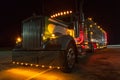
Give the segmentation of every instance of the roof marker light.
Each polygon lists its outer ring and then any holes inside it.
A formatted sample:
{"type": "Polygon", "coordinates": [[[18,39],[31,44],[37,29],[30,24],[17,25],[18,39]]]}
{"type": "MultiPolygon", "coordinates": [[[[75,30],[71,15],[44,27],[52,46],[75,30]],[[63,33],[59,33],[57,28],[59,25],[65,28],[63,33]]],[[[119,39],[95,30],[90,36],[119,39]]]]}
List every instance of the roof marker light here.
{"type": "Polygon", "coordinates": [[[53,15],[51,15],[51,18],[55,18],[56,17],[65,15],[70,14],[73,12],[71,11],[65,11],[63,12],[57,13],[53,15]]]}
{"type": "Polygon", "coordinates": [[[60,16],[60,13],[58,13],[58,16],[60,16]]]}
{"type": "Polygon", "coordinates": [[[72,13],[72,11],[69,12],[72,13]]]}
{"type": "Polygon", "coordinates": [[[55,17],[55,15],[52,16],[55,17]]]}
{"type": "Polygon", "coordinates": [[[64,12],[64,15],[66,15],[66,12],[64,12]]]}
{"type": "Polygon", "coordinates": [[[67,11],[67,14],[69,14],[69,11],[67,11]]]}
{"type": "Polygon", "coordinates": [[[53,16],[50,17],[53,18],[53,16]]]}
{"type": "Polygon", "coordinates": [[[56,18],[58,15],[59,14],[55,14],[56,18]]]}
{"type": "Polygon", "coordinates": [[[61,12],[61,15],[63,15],[63,12],[61,12]]]}

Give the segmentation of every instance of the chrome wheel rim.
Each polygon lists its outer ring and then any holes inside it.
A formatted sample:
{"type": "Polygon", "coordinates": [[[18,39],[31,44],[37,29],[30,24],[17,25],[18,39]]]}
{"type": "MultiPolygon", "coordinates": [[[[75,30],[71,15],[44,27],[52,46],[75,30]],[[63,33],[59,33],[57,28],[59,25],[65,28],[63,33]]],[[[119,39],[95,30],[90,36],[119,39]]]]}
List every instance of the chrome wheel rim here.
{"type": "Polygon", "coordinates": [[[73,48],[69,48],[68,50],[67,57],[68,67],[71,68],[72,68],[75,62],[75,53],[73,48]]]}

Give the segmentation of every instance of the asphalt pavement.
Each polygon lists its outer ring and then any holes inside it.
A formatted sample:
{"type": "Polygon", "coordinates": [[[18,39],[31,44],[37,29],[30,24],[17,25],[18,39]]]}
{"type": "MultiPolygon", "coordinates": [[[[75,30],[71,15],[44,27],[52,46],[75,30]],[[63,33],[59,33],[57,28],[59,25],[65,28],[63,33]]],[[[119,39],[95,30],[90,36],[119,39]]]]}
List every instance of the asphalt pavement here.
{"type": "Polygon", "coordinates": [[[0,80],[120,80],[120,48],[105,48],[107,49],[98,50],[93,54],[88,55],[84,57],[80,58],[79,59],[78,63],[75,66],[74,72],[70,73],[64,73],[60,70],[59,69],[47,68],[35,67],[27,66],[15,65],[12,64],[12,56],[11,51],[0,51],[0,80]]]}

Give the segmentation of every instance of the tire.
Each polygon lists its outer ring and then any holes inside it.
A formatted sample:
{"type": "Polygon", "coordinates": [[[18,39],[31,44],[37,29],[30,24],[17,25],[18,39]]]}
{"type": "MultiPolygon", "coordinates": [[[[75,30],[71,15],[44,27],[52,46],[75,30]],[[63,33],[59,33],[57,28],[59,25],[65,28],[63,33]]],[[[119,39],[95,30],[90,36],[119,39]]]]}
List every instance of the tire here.
{"type": "Polygon", "coordinates": [[[67,48],[63,54],[64,54],[64,58],[63,61],[64,59],[63,63],[63,67],[62,71],[66,73],[68,73],[72,72],[76,61],[77,55],[76,57],[76,52],[75,47],[72,43],[70,44],[69,44],[67,48]]]}
{"type": "Polygon", "coordinates": [[[92,43],[91,45],[91,52],[93,55],[94,51],[94,47],[92,43]]]}
{"type": "Polygon", "coordinates": [[[92,43],[90,43],[89,45],[90,49],[86,52],[93,54],[94,52],[94,47],[92,43]]]}

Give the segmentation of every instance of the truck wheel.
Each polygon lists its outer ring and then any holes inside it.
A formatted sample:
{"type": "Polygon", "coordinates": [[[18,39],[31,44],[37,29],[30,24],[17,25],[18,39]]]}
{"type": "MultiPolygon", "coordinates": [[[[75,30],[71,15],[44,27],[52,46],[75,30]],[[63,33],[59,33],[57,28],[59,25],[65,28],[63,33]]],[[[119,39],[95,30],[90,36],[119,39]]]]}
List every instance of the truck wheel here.
{"type": "Polygon", "coordinates": [[[68,45],[67,49],[64,53],[64,57],[63,68],[63,72],[69,73],[72,72],[73,69],[75,64],[76,58],[75,48],[73,44],[72,43],[68,45]]]}
{"type": "Polygon", "coordinates": [[[94,53],[94,47],[92,43],[89,44],[90,49],[87,51],[92,54],[94,53]]]}
{"type": "Polygon", "coordinates": [[[92,43],[91,46],[92,44],[91,49],[91,53],[94,53],[94,47],[92,43]]]}

